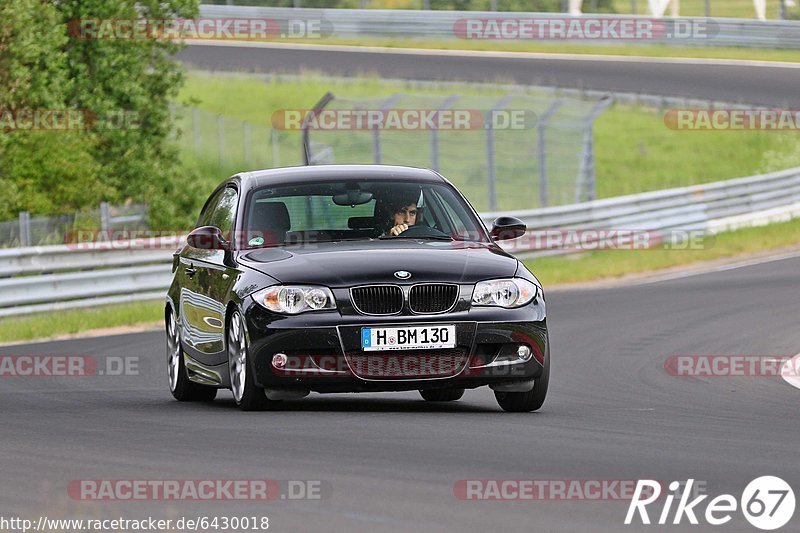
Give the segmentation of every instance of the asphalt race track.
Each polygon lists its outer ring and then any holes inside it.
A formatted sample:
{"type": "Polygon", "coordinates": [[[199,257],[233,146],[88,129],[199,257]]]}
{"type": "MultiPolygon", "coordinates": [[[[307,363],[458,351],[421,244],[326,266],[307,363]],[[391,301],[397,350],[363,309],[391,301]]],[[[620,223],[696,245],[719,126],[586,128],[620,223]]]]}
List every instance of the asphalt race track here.
{"type": "Polygon", "coordinates": [[[461,56],[432,50],[422,54],[362,51],[355,47],[346,47],[354,51],[309,49],[284,45],[272,46],[261,43],[255,46],[213,45],[190,45],[178,55],[184,63],[194,68],[209,70],[275,73],[293,73],[309,70],[345,76],[367,73],[394,78],[429,80],[456,80],[490,82],[494,81],[669,95],[796,108],[800,107],[800,65],[769,66],[743,63],[686,62],[672,63],[653,58],[643,60],[562,59],[495,57],[484,57],[474,54],[461,56]]]}
{"type": "MultiPolygon", "coordinates": [[[[671,354],[752,354],[793,355],[800,351],[800,300],[797,293],[800,256],[759,265],[634,286],[548,294],[548,306],[553,352],[552,391],[541,413],[521,415],[502,413],[489,390],[468,391],[462,401],[442,407],[424,403],[416,393],[312,396],[279,412],[241,413],[226,390],[211,406],[173,402],[167,388],[164,334],[159,332],[1,348],[0,355],[80,354],[104,358],[139,357],[139,375],[57,378],[1,377],[2,479],[0,494],[4,516],[82,518],[268,515],[273,531],[709,531],[756,531],[738,512],[727,526],[623,526],[627,501],[463,501],[454,497],[454,482],[465,479],[624,480],[702,480],[711,496],[729,492],[738,498],[748,481],[763,475],[779,475],[797,490],[800,486],[800,463],[797,459],[799,391],[779,378],[672,377],[663,364],[671,354]],[[250,479],[321,480],[327,488],[323,500],[250,502],[125,501],[75,501],[66,494],[71,479],[250,479]]],[[[800,531],[799,514],[781,531],[800,531]]],[[[660,506],[650,516],[656,520],[660,506]]]]}

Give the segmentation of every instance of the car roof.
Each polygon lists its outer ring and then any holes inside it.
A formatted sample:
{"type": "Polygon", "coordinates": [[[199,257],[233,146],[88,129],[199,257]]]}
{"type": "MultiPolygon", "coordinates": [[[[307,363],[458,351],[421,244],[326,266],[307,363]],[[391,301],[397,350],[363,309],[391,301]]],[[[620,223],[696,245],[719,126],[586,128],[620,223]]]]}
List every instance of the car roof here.
{"type": "Polygon", "coordinates": [[[443,183],[447,181],[437,173],[429,169],[402,166],[380,165],[314,165],[252,171],[239,174],[237,178],[241,180],[243,191],[264,186],[292,183],[358,180],[383,181],[383,180],[419,182],[436,182],[443,183]]]}

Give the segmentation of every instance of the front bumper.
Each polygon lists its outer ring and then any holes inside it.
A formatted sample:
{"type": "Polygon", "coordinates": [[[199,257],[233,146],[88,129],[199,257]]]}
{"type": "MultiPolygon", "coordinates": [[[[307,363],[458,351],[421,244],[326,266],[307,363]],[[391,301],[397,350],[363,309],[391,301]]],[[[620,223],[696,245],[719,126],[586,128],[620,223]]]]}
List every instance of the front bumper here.
{"type": "Polygon", "coordinates": [[[545,362],[550,356],[544,304],[530,304],[519,309],[475,308],[439,315],[420,315],[380,317],[342,314],[338,311],[315,312],[292,316],[275,315],[248,298],[244,312],[248,333],[252,370],[259,386],[272,390],[306,390],[320,392],[369,392],[448,388],[471,388],[528,382],[540,377],[545,362]],[[361,328],[367,326],[456,325],[456,349],[433,350],[362,352],[360,344],[361,328]],[[275,368],[271,362],[276,354],[285,354],[287,362],[282,369],[275,368]],[[518,357],[517,350],[520,345],[528,346],[533,356],[527,361],[518,357]]]}

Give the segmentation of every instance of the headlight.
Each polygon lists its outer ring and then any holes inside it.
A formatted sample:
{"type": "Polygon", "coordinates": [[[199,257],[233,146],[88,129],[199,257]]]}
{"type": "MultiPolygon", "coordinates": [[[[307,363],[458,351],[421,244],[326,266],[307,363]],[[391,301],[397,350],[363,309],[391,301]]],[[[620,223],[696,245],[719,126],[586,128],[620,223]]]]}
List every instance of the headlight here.
{"type": "Polygon", "coordinates": [[[253,296],[256,302],[271,311],[286,314],[297,314],[309,311],[327,310],[336,309],[336,304],[332,292],[327,287],[299,286],[285,286],[277,285],[256,292],[253,296]]]}
{"type": "Polygon", "coordinates": [[[497,306],[505,308],[516,308],[527,304],[533,300],[538,294],[538,287],[528,280],[521,278],[513,278],[509,279],[503,279],[483,281],[476,284],[473,295],[472,304],[475,306],[497,306]]]}

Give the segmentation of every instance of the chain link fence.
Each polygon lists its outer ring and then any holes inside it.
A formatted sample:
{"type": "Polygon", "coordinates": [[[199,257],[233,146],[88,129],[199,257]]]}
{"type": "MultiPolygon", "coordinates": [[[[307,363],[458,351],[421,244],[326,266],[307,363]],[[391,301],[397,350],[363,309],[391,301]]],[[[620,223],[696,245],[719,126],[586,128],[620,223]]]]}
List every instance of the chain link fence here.
{"type": "Polygon", "coordinates": [[[121,230],[129,231],[147,229],[147,206],[140,204],[113,206],[103,202],[98,208],[63,215],[40,217],[31,217],[29,212],[22,211],[16,220],[0,222],[0,248],[8,248],[70,243],[77,232],[83,230],[110,232],[121,230]]]}
{"type": "Polygon", "coordinates": [[[300,163],[298,155],[289,161],[287,149],[282,151],[282,145],[291,143],[287,135],[266,125],[253,123],[194,108],[181,106],[173,108],[173,120],[178,132],[177,140],[184,151],[193,153],[197,157],[226,168],[231,165],[244,165],[247,169],[262,168],[271,168],[300,163]]]}
{"type": "Polygon", "coordinates": [[[310,131],[304,146],[299,130],[275,128],[188,107],[175,107],[173,112],[179,131],[177,139],[182,149],[225,173],[293,165],[312,164],[392,164],[433,168],[447,177],[469,197],[477,209],[486,211],[522,209],[567,204],[595,199],[593,123],[598,114],[610,104],[610,100],[601,96],[560,96],[548,94],[511,93],[497,96],[473,95],[431,95],[402,93],[378,98],[352,99],[335,96],[327,102],[326,111],[377,110],[414,110],[419,112],[456,111],[479,115],[478,126],[465,129],[385,129],[379,130],[339,129],[310,131]],[[510,120],[517,120],[519,127],[508,127],[510,120]]]}
{"type": "Polygon", "coordinates": [[[387,98],[349,99],[330,94],[316,110],[321,120],[327,116],[349,118],[357,114],[381,112],[389,119],[394,111],[402,115],[412,109],[417,115],[436,113],[449,118],[457,112],[474,119],[467,128],[459,129],[323,128],[308,124],[306,155],[310,164],[342,163],[393,164],[434,168],[447,177],[482,211],[511,210],[567,204],[595,199],[593,131],[594,118],[611,103],[608,99],[584,99],[517,94],[493,97],[463,95],[429,96],[410,94],[396,94],[387,98]]]}

